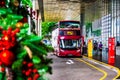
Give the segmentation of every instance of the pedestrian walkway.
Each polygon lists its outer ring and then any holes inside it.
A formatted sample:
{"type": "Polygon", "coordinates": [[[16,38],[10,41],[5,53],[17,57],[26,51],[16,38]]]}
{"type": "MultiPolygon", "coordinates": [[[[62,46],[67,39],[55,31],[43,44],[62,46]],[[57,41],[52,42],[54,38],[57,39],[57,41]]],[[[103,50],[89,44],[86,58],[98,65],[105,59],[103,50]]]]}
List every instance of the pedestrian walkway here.
{"type": "Polygon", "coordinates": [[[115,65],[116,67],[120,68],[120,47],[116,47],[116,56],[115,65]]]}
{"type": "MultiPolygon", "coordinates": [[[[108,64],[108,49],[104,48],[102,51],[102,53],[101,55],[99,51],[93,51],[93,57],[92,58],[101,62],[103,62],[107,64],[108,64]]],[[[116,54],[117,53],[115,57],[115,64],[113,66],[118,68],[119,70],[120,68],[120,57],[119,52],[120,54],[119,50],[116,50],[116,54]]],[[[117,80],[120,80],[120,78],[119,76],[117,80]]],[[[87,56],[87,54],[84,55],[87,56]]]]}
{"type": "MultiPolygon", "coordinates": [[[[105,49],[103,49],[102,51],[102,55],[99,51],[93,51],[93,59],[106,63],[108,63],[108,51],[105,49]]],[[[114,66],[120,68],[120,55],[118,55],[116,54],[115,58],[115,62],[114,66]]],[[[117,51],[116,53],[118,53],[117,51]]],[[[120,52],[119,51],[119,53],[120,53],[120,52]]],[[[87,57],[87,54],[86,55],[87,57]]]]}
{"type": "Polygon", "coordinates": [[[116,67],[109,65],[100,61],[90,58],[84,56],[83,59],[93,65],[95,65],[101,69],[107,72],[107,74],[108,74],[106,79],[100,79],[103,80],[110,80],[113,79],[111,80],[116,80],[116,77],[117,79],[120,75],[120,70],[116,67]],[[113,77],[113,72],[111,75],[111,71],[115,72],[116,73],[118,74],[113,78],[115,79],[110,78],[112,79],[109,79],[112,75],[113,77]],[[101,66],[101,67],[100,68],[100,66],[101,66]]]}

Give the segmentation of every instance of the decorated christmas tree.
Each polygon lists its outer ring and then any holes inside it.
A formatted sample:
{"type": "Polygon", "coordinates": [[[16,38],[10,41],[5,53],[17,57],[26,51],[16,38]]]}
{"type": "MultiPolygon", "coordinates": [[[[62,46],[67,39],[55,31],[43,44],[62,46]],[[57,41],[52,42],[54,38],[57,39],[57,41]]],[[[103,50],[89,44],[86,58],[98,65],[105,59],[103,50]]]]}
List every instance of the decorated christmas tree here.
{"type": "MultiPolygon", "coordinates": [[[[31,32],[31,34],[28,34],[29,25],[28,22],[28,16],[30,17],[32,17],[30,12],[29,14],[28,8],[32,8],[32,4],[31,0],[0,0],[0,80],[44,80],[44,74],[49,73],[51,73],[51,69],[50,65],[52,61],[50,60],[52,59],[47,58],[47,53],[48,47],[41,42],[41,40],[42,38],[31,32]]],[[[33,18],[29,18],[31,19],[33,18]]]]}

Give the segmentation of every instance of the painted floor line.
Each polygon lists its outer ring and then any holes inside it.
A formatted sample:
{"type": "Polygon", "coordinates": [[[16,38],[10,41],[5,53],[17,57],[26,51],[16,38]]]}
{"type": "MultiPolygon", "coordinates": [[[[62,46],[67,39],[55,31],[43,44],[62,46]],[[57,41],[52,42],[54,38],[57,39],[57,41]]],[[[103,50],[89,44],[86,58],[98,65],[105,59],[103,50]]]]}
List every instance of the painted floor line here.
{"type": "Polygon", "coordinates": [[[104,80],[107,76],[107,72],[106,72],[103,70],[99,68],[98,68],[95,66],[81,59],[77,58],[75,59],[82,62],[83,62],[88,65],[92,67],[101,72],[104,74],[99,80],[104,80]]]}
{"type": "Polygon", "coordinates": [[[120,76],[120,69],[116,67],[110,65],[103,62],[101,62],[97,60],[84,56],[82,57],[85,58],[86,58],[92,61],[93,62],[98,64],[108,69],[109,69],[114,71],[118,74],[112,79],[115,80],[120,76]]]}

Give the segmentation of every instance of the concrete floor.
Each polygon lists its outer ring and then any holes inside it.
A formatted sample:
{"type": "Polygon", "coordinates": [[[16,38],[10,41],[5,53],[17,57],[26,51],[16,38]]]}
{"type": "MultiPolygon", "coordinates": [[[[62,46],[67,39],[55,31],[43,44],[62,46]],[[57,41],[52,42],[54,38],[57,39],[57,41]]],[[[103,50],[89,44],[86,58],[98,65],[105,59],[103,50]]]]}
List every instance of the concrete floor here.
{"type": "Polygon", "coordinates": [[[111,68],[107,68],[101,65],[95,63],[95,62],[83,57],[84,58],[64,58],[56,57],[55,55],[51,54],[50,53],[48,57],[53,59],[52,69],[53,74],[51,75],[47,74],[46,76],[51,80],[113,80],[113,79],[117,74],[117,72],[112,70],[111,68]],[[100,79],[104,76],[106,75],[102,72],[101,73],[102,69],[104,71],[106,71],[104,72],[108,74],[107,75],[104,79],[100,79]],[[95,66],[95,67],[91,67],[90,65],[87,64],[91,64],[91,65],[95,66]],[[101,71],[100,71],[95,68],[96,67],[99,68],[101,71]]]}

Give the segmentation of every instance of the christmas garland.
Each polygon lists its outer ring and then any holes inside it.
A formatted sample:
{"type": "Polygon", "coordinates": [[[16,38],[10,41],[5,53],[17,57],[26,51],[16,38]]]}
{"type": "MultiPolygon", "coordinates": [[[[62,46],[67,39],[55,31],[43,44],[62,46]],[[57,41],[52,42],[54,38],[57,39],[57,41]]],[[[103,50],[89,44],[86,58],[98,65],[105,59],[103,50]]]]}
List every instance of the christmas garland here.
{"type": "Polygon", "coordinates": [[[31,18],[31,15],[27,10],[28,7],[32,8],[32,2],[31,4],[30,0],[10,0],[8,3],[8,0],[1,0],[0,3],[0,80],[44,80],[44,74],[48,73],[52,73],[50,64],[52,63],[52,59],[47,58],[48,47],[41,42],[42,38],[34,34],[35,33],[28,34],[28,29],[29,27],[27,18],[28,14],[31,18]],[[22,14],[25,12],[27,14],[22,14]],[[22,6],[20,4],[21,2],[22,6]]]}

